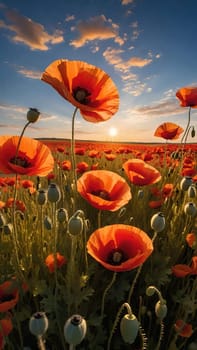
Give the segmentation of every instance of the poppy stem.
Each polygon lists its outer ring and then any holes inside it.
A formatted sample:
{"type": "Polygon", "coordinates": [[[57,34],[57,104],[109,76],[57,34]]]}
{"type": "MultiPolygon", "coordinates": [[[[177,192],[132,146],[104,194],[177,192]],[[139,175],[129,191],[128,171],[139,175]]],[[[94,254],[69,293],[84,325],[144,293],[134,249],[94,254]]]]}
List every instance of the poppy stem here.
{"type": "Polygon", "coordinates": [[[127,302],[129,304],[130,304],[132,293],[133,295],[133,291],[136,284],[138,278],[142,269],[143,264],[141,264],[138,268],[137,272],[131,286],[128,297],[127,302]]]}
{"type": "Polygon", "coordinates": [[[77,112],[78,108],[76,107],[73,113],[72,120],[72,127],[71,144],[71,158],[72,166],[73,178],[74,191],[74,196],[75,198],[77,187],[77,182],[76,167],[75,150],[75,137],[74,133],[75,129],[75,119],[77,112]]]}
{"type": "Polygon", "coordinates": [[[15,159],[17,159],[18,154],[21,142],[23,136],[25,131],[29,124],[31,124],[31,122],[27,122],[29,123],[26,123],[19,138],[16,150],[15,159]]]}
{"type": "Polygon", "coordinates": [[[191,105],[189,108],[188,116],[188,120],[187,125],[181,140],[181,145],[183,143],[184,139],[187,134],[188,129],[190,125],[191,110],[191,105]]]}
{"type": "Polygon", "coordinates": [[[101,319],[103,319],[104,313],[105,299],[108,292],[112,286],[115,281],[117,276],[117,272],[114,272],[112,278],[110,282],[104,291],[102,298],[101,309],[101,319]]]}

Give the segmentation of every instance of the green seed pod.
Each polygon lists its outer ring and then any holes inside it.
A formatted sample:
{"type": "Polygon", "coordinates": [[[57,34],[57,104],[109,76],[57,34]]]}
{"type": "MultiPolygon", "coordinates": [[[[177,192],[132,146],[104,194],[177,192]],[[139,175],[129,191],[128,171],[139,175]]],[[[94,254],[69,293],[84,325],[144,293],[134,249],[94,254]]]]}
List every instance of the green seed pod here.
{"type": "Polygon", "coordinates": [[[58,222],[59,222],[61,223],[66,221],[67,223],[68,219],[68,213],[66,209],[64,208],[59,208],[57,211],[57,218],[58,222]]]}
{"type": "Polygon", "coordinates": [[[197,342],[191,342],[188,347],[187,350],[197,350],[197,342]]]}
{"type": "Polygon", "coordinates": [[[81,316],[77,314],[72,316],[66,321],[66,322],[64,326],[64,336],[67,343],[71,345],[75,346],[81,343],[85,336],[87,331],[87,325],[85,319],[81,316]]]}
{"type": "Polygon", "coordinates": [[[50,218],[51,217],[46,216],[44,219],[44,226],[47,230],[51,230],[52,228],[52,222],[50,218]]]}
{"type": "Polygon", "coordinates": [[[47,201],[47,194],[46,190],[42,189],[40,189],[38,190],[37,201],[39,205],[44,205],[47,201]]]}
{"type": "Polygon", "coordinates": [[[143,190],[139,190],[137,196],[138,199],[142,199],[144,196],[144,191],[143,190]]]}
{"type": "Polygon", "coordinates": [[[188,189],[188,197],[191,198],[195,198],[197,193],[195,185],[190,185],[188,189]]]}
{"type": "Polygon", "coordinates": [[[191,133],[191,137],[194,138],[195,136],[195,128],[193,126],[191,133]]]}
{"type": "Polygon", "coordinates": [[[29,321],[29,329],[32,334],[38,337],[42,336],[47,331],[48,327],[48,319],[45,313],[43,312],[35,312],[31,317],[29,321]]]}
{"type": "Polygon", "coordinates": [[[35,123],[39,118],[40,112],[35,108],[30,108],[27,113],[27,120],[32,123],[35,123]]]}
{"type": "Polygon", "coordinates": [[[192,177],[187,176],[183,177],[183,178],[180,183],[180,186],[181,190],[186,191],[187,191],[190,185],[192,185],[192,177]]]}
{"type": "Polygon", "coordinates": [[[134,343],[138,333],[139,329],[139,323],[135,315],[133,314],[131,315],[127,314],[121,319],[120,324],[120,329],[121,335],[125,343],[133,344],[134,343]]]}
{"type": "Polygon", "coordinates": [[[78,216],[78,217],[73,216],[69,219],[68,224],[68,232],[72,235],[77,235],[82,233],[83,227],[83,222],[82,218],[78,216]]]}
{"type": "Polygon", "coordinates": [[[0,227],[4,226],[6,224],[6,220],[3,214],[1,212],[0,215],[0,227]]]}
{"type": "Polygon", "coordinates": [[[159,213],[154,214],[151,219],[151,228],[156,232],[161,232],[165,227],[165,218],[163,214],[164,213],[159,212],[159,213]]]}
{"type": "Polygon", "coordinates": [[[197,212],[197,208],[195,204],[196,203],[190,202],[188,202],[184,207],[184,211],[186,215],[188,215],[192,217],[196,216],[197,212]]]}
{"type": "Polygon", "coordinates": [[[61,197],[61,194],[60,189],[58,185],[54,183],[52,183],[49,185],[48,192],[48,199],[51,203],[55,203],[59,201],[61,197]]]}
{"type": "Polygon", "coordinates": [[[160,301],[160,299],[155,305],[155,312],[157,317],[161,320],[163,320],[163,318],[165,318],[167,314],[167,307],[165,302],[164,301],[160,301]]]}
{"type": "Polygon", "coordinates": [[[10,223],[6,224],[3,226],[3,228],[4,234],[9,235],[12,233],[13,229],[13,225],[10,223]]]}

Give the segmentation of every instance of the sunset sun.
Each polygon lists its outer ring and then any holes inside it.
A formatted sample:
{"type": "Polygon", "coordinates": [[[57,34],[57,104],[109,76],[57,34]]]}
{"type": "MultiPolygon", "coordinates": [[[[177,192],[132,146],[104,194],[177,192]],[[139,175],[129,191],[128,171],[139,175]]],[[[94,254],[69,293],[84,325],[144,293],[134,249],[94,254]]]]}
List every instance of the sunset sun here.
{"type": "Polygon", "coordinates": [[[112,137],[115,137],[118,133],[118,132],[117,128],[113,127],[110,127],[108,133],[109,131],[109,135],[112,137]]]}

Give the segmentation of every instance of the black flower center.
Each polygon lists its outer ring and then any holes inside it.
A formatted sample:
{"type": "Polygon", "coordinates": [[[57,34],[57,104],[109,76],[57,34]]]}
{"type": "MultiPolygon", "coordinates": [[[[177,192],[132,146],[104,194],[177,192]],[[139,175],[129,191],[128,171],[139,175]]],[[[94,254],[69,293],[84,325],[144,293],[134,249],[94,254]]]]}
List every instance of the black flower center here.
{"type": "Polygon", "coordinates": [[[86,98],[91,95],[90,92],[88,92],[85,88],[77,87],[73,90],[73,96],[75,99],[76,100],[80,103],[86,105],[89,103],[89,98],[86,98]]]}
{"type": "Polygon", "coordinates": [[[112,265],[119,265],[123,262],[127,260],[127,258],[122,250],[121,250],[117,248],[117,249],[112,250],[109,254],[107,258],[107,263],[111,264],[112,265]]]}
{"type": "Polygon", "coordinates": [[[110,198],[109,193],[105,190],[99,190],[97,191],[93,191],[92,194],[101,198],[105,200],[110,200],[110,198]]]}
{"type": "Polygon", "coordinates": [[[10,163],[11,163],[24,168],[27,168],[31,166],[31,164],[26,158],[18,156],[19,157],[14,157],[10,159],[10,163]]]}
{"type": "Polygon", "coordinates": [[[0,303],[7,302],[13,300],[14,296],[11,294],[6,294],[8,295],[3,295],[0,299],[0,303]]]}

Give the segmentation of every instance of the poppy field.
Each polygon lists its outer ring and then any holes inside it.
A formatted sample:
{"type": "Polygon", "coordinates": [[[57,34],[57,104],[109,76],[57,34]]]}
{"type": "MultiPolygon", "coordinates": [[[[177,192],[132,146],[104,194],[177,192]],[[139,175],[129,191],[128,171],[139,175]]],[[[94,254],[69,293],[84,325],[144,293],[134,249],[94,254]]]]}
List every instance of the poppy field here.
{"type": "Polygon", "coordinates": [[[193,350],[197,349],[197,159],[197,143],[187,143],[188,133],[195,137],[195,129],[189,125],[192,109],[197,107],[197,87],[184,87],[176,92],[177,100],[186,111],[188,122],[186,130],[172,122],[160,124],[153,133],[159,142],[147,144],[80,141],[75,134],[75,119],[79,114],[89,122],[98,123],[112,117],[117,112],[119,104],[118,90],[109,76],[99,68],[77,61],[57,60],[47,67],[41,79],[50,85],[68,102],[74,106],[72,121],[72,134],[69,140],[59,139],[32,139],[25,136],[26,128],[43,116],[35,107],[27,110],[27,120],[20,135],[0,136],[0,193],[0,349],[11,350],[122,350],[193,350]]]}

